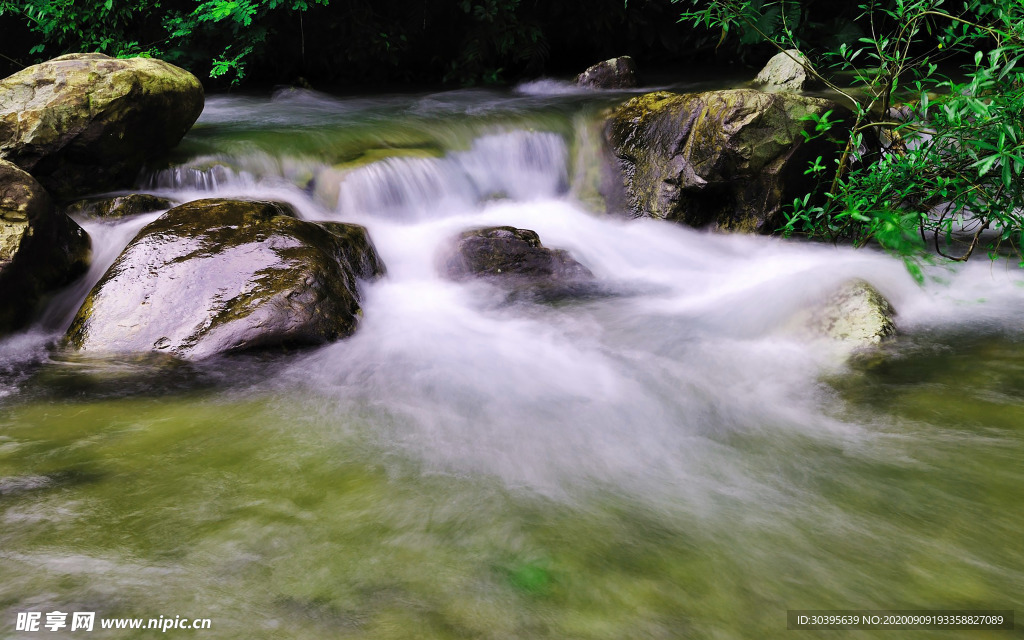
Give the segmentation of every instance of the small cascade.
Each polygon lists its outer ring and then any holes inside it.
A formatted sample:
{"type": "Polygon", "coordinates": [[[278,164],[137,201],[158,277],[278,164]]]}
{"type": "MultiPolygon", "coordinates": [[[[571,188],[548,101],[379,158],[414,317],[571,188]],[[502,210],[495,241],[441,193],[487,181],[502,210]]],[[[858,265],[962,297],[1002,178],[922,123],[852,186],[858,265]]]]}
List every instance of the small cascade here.
{"type": "Polygon", "coordinates": [[[192,192],[236,192],[252,188],[259,184],[292,184],[301,188],[306,187],[315,172],[324,165],[321,161],[305,157],[276,156],[263,152],[249,152],[242,154],[225,153],[197,157],[184,164],[157,171],[151,174],[143,180],[142,188],[167,192],[181,191],[192,192]]]}
{"type": "Polygon", "coordinates": [[[340,178],[337,209],[342,214],[364,214],[393,219],[420,219],[442,214],[447,210],[465,210],[477,200],[477,190],[466,174],[455,167],[451,160],[442,158],[389,158],[352,171],[340,178]]]}
{"type": "MultiPolygon", "coordinates": [[[[390,158],[345,172],[324,176],[338,182],[337,209],[340,214],[367,215],[400,220],[414,220],[445,216],[466,211],[487,200],[498,199],[526,201],[563,195],[568,189],[567,147],[562,137],[554,133],[517,130],[477,137],[468,150],[450,153],[442,158],[390,158]]],[[[317,185],[327,192],[334,185],[317,185]]]]}
{"type": "Polygon", "coordinates": [[[167,191],[185,190],[192,191],[215,191],[225,185],[241,181],[245,179],[226,165],[209,161],[202,164],[194,161],[188,165],[177,166],[155,172],[143,181],[143,188],[167,191]]]}

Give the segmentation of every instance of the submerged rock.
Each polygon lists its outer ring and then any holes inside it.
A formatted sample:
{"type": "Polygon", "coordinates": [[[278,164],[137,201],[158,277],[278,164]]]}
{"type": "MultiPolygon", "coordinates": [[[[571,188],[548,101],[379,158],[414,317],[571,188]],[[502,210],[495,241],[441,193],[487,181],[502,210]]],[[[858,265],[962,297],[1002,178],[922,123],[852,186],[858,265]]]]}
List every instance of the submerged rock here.
{"type": "Polygon", "coordinates": [[[0,81],[0,156],[31,172],[53,195],[64,196],[127,185],[135,178],[144,162],[159,156],[177,144],[199,116],[204,106],[203,87],[193,75],[166,62],[149,58],[115,59],[97,53],[65,55],[27,68],[0,81]]]}
{"type": "Polygon", "coordinates": [[[754,83],[766,91],[778,91],[801,92],[808,84],[808,75],[805,65],[809,64],[805,55],[795,48],[776,54],[756,76],[754,83]]]}
{"type": "Polygon", "coordinates": [[[576,77],[576,85],[584,87],[607,89],[633,88],[637,86],[635,63],[630,56],[622,56],[594,64],[576,77]]]}
{"type": "Polygon", "coordinates": [[[65,212],[69,215],[79,215],[106,218],[120,218],[155,211],[169,209],[175,205],[169,199],[147,194],[130,194],[111,198],[92,198],[75,201],[65,205],[65,212]]]}
{"type": "Polygon", "coordinates": [[[298,220],[288,205],[270,202],[211,199],[195,201],[174,208],[141,230],[90,293],[66,334],[69,345],[79,350],[101,354],[158,351],[193,360],[221,353],[276,346],[320,344],[352,334],[361,315],[357,278],[370,279],[384,274],[384,267],[365,229],[356,225],[314,223],[298,220]]]}
{"type": "MultiPolygon", "coordinates": [[[[144,396],[155,397],[196,391],[213,387],[218,383],[214,372],[205,369],[198,363],[187,361],[167,353],[151,352],[119,353],[98,355],[93,353],[65,352],[53,352],[42,365],[34,371],[28,384],[42,393],[54,398],[85,396],[95,399],[144,396]]],[[[238,375],[238,367],[231,370],[238,375]]]]}
{"type": "Polygon", "coordinates": [[[444,259],[443,270],[448,277],[457,280],[479,277],[508,282],[521,283],[525,281],[540,282],[585,280],[593,277],[592,273],[564,250],[544,248],[536,232],[509,226],[502,226],[468,230],[458,236],[444,259]]]}
{"type": "Polygon", "coordinates": [[[87,234],[72,220],[63,214],[55,211],[51,198],[39,183],[27,173],[12,163],[0,160],[0,301],[0,334],[21,328],[29,321],[44,294],[68,283],[87,269],[90,255],[90,243],[87,234]]]}
{"type": "Polygon", "coordinates": [[[633,215],[667,219],[695,226],[748,232],[771,233],[783,224],[781,205],[814,188],[805,172],[809,161],[821,155],[827,167],[837,146],[821,138],[807,142],[801,132],[813,129],[813,123],[802,119],[809,114],[821,114],[837,106],[829,100],[740,89],[688,94],[657,92],[636,96],[612,112],[604,132],[617,160],[619,180],[604,193],[610,210],[626,210],[633,215]]]}

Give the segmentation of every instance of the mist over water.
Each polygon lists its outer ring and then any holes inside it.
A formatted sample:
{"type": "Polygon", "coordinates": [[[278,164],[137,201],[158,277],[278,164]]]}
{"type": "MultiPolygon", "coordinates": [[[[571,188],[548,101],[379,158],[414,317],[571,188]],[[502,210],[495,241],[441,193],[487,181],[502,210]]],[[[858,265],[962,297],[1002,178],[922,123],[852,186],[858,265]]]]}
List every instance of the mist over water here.
{"type": "Polygon", "coordinates": [[[179,203],[209,196],[287,201],[304,220],[353,222],[367,226],[389,275],[363,287],[361,326],[348,340],[284,356],[222,358],[203,364],[220,386],[156,399],[119,395],[33,402],[49,367],[64,367],[46,346],[65,330],[83,298],[138,230],[163,212],[117,221],[81,220],[93,240],[94,264],[88,275],[56,297],[32,332],[0,341],[0,401],[12,412],[0,431],[0,487],[30,487],[0,506],[0,562],[12,577],[0,596],[20,611],[31,604],[128,603],[127,610],[183,607],[182,593],[201,593],[220,613],[222,637],[417,637],[667,637],[771,637],[784,635],[785,608],[997,608],[1021,602],[1024,561],[1012,542],[1024,521],[1010,506],[1021,497],[1024,405],[1020,318],[1024,312],[1024,276],[1002,262],[930,267],[920,287],[899,261],[877,252],[759,237],[711,234],[655,220],[633,220],[593,210],[575,198],[582,121],[616,100],[544,81],[505,95],[485,91],[348,99],[291,90],[268,98],[212,97],[174,167],[156,168],[141,181],[149,190],[179,203]],[[439,275],[438,263],[450,240],[466,229],[495,225],[533,229],[547,247],[567,250],[597,277],[597,294],[548,304],[521,300],[485,282],[452,282],[439,275]],[[799,314],[853,278],[869,281],[896,307],[901,336],[887,349],[862,359],[801,329],[799,314]],[[758,606],[745,628],[727,611],[758,606]]]}

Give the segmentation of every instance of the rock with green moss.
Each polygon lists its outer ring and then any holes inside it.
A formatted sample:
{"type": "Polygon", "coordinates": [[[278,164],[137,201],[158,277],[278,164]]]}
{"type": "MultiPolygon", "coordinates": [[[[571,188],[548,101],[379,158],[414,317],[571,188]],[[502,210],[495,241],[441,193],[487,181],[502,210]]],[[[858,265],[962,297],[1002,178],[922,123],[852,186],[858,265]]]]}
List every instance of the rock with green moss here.
{"type": "Polygon", "coordinates": [[[465,231],[455,239],[443,259],[443,271],[447,277],[457,280],[473,278],[483,278],[515,284],[527,282],[541,282],[590,280],[593,276],[591,272],[564,250],[544,248],[536,231],[508,226],[498,226],[465,231]]]}
{"type": "Polygon", "coordinates": [[[0,334],[21,328],[30,320],[39,303],[46,293],[66,284],[86,270],[90,255],[90,243],[87,234],[72,220],[62,213],[56,212],[50,197],[40,184],[27,173],[12,163],[0,160],[0,301],[0,334]]]}
{"type": "Polygon", "coordinates": [[[0,156],[30,172],[54,195],[62,197],[128,185],[135,179],[143,163],[159,156],[177,144],[199,116],[205,103],[202,86],[192,74],[165,62],[149,58],[116,59],[94,53],[65,55],[27,68],[0,81],[0,156]]]}
{"type": "Polygon", "coordinates": [[[90,198],[74,201],[65,205],[64,210],[69,215],[74,215],[103,218],[119,218],[137,215],[150,212],[169,209],[175,205],[169,199],[147,194],[128,194],[111,198],[90,198]]]}
{"type": "Polygon", "coordinates": [[[632,88],[637,86],[635,63],[630,56],[622,56],[594,64],[576,77],[576,82],[578,86],[603,89],[613,89],[632,88]]]}
{"type": "Polygon", "coordinates": [[[784,223],[782,205],[813,189],[810,177],[804,174],[809,162],[820,155],[828,167],[837,145],[822,138],[806,141],[802,132],[814,129],[814,123],[803,119],[809,115],[820,115],[837,106],[828,100],[787,94],[740,89],[688,94],[657,92],[637,96],[612,111],[604,132],[616,158],[618,177],[604,194],[610,210],[627,211],[632,215],[667,219],[698,227],[771,234],[784,223]]]}
{"type": "Polygon", "coordinates": [[[357,280],[383,276],[384,266],[364,228],[354,225],[313,223],[297,219],[289,205],[270,202],[211,199],[192,202],[173,208],[142,229],[87,297],[66,335],[70,347],[99,355],[156,351],[194,360],[221,353],[280,346],[321,344],[352,334],[361,315],[357,280]]]}
{"type": "Polygon", "coordinates": [[[772,57],[766,65],[758,74],[753,83],[766,91],[778,91],[799,92],[805,89],[809,83],[806,65],[810,65],[805,55],[796,49],[791,49],[779,53],[772,57]]]}

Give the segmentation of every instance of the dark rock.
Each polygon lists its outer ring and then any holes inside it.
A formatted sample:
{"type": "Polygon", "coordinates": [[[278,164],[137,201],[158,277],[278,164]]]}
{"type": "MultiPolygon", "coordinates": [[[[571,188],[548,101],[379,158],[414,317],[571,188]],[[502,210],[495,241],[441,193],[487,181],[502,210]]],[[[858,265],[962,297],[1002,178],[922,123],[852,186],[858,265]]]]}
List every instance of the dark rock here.
{"type": "Polygon", "coordinates": [[[90,254],[90,243],[87,234],[72,220],[62,213],[55,212],[51,198],[39,183],[27,173],[11,163],[0,160],[0,301],[0,334],[19,329],[27,324],[45,294],[70,282],[87,270],[90,254]]]}
{"type": "Polygon", "coordinates": [[[622,56],[598,63],[588,68],[576,78],[576,85],[585,87],[605,89],[611,89],[632,88],[637,86],[635,65],[631,56],[622,56]]]}
{"type": "Polygon", "coordinates": [[[356,277],[366,280],[373,280],[386,274],[386,268],[370,239],[366,228],[360,225],[346,223],[328,222],[322,222],[318,224],[338,239],[338,248],[341,253],[342,262],[348,265],[356,277]]]}
{"type": "Polygon", "coordinates": [[[67,334],[68,343],[77,350],[99,354],[158,351],[193,360],[221,353],[268,347],[325,343],[352,334],[361,315],[357,279],[383,276],[384,268],[364,228],[355,225],[319,224],[298,220],[288,205],[266,202],[212,199],[192,202],[174,208],[143,228],[92,290],[74,320],[67,334]]]}
{"type": "Polygon", "coordinates": [[[443,270],[448,277],[458,280],[479,277],[515,283],[532,282],[575,281],[593,278],[591,272],[573,258],[567,251],[542,247],[537,232],[506,226],[470,230],[462,233],[455,241],[449,253],[444,259],[443,270]]]}
{"type": "Polygon", "coordinates": [[[14,163],[33,174],[51,193],[61,197],[129,185],[136,177],[143,163],[159,156],[177,144],[201,113],[205,101],[202,86],[192,74],[160,60],[148,58],[114,59],[101,54],[69,54],[27,68],[0,81],[0,157],[14,163]]]}
{"type": "Polygon", "coordinates": [[[145,194],[129,194],[110,198],[92,198],[75,201],[65,205],[65,213],[69,215],[76,215],[106,218],[120,218],[150,212],[169,209],[173,207],[173,202],[166,198],[145,194]]]}
{"type": "Polygon", "coordinates": [[[823,99],[742,89],[689,94],[657,92],[634,97],[615,110],[607,122],[605,135],[616,157],[618,181],[605,189],[609,210],[626,210],[629,214],[672,220],[694,226],[770,234],[783,224],[782,205],[813,189],[812,179],[804,174],[810,160],[823,155],[823,163],[829,167],[837,146],[823,137],[807,142],[801,132],[813,129],[814,123],[801,119],[805,116],[838,109],[834,103],[823,99]]]}

